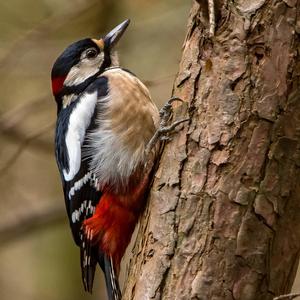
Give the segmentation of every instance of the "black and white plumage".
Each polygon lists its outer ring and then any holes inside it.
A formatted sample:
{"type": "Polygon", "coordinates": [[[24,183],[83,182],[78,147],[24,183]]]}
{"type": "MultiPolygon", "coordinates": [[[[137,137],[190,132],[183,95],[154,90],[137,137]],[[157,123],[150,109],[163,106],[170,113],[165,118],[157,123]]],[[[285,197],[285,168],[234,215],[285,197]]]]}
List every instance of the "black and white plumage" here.
{"type": "Polygon", "coordinates": [[[121,296],[117,278],[121,259],[128,244],[136,223],[144,205],[144,193],[147,188],[149,173],[145,166],[150,157],[144,151],[159,125],[159,112],[150,97],[148,90],[134,74],[117,66],[117,62],[113,47],[119,39],[128,25],[129,21],[124,21],[101,40],[85,39],[70,45],[56,61],[52,70],[52,87],[58,110],[55,142],[57,163],[60,171],[69,221],[76,244],[80,247],[82,275],[84,286],[87,291],[92,291],[95,268],[98,262],[105,274],[109,300],[118,300],[121,296]]]}

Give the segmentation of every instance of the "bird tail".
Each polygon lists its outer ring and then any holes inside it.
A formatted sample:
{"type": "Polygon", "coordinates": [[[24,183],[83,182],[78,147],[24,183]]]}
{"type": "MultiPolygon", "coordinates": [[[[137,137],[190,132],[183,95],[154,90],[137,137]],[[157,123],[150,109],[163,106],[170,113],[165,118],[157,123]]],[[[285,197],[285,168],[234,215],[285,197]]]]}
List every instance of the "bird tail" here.
{"type": "Polygon", "coordinates": [[[120,289],[117,275],[114,268],[112,257],[108,256],[101,251],[100,250],[99,257],[99,263],[104,273],[105,277],[107,291],[108,297],[109,300],[121,300],[121,297],[122,298],[120,289]]]}
{"type": "Polygon", "coordinates": [[[112,257],[110,257],[105,254],[100,250],[99,250],[97,258],[97,252],[94,246],[91,250],[88,246],[88,249],[81,248],[81,259],[82,277],[85,290],[92,293],[93,284],[97,259],[103,271],[105,276],[106,286],[108,297],[109,300],[121,300],[122,297],[120,289],[117,275],[114,268],[112,257]]]}
{"type": "Polygon", "coordinates": [[[81,257],[81,261],[82,279],[85,291],[92,293],[95,271],[97,263],[97,251],[96,251],[90,247],[89,243],[86,240],[86,243],[82,245],[86,245],[89,247],[81,247],[80,250],[81,257]]]}

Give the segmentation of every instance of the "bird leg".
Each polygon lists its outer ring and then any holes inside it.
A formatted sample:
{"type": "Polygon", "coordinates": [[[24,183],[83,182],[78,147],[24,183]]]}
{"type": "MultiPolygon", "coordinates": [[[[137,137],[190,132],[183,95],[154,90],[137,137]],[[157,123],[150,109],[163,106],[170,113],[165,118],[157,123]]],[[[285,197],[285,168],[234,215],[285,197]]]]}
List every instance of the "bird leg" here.
{"type": "Polygon", "coordinates": [[[161,109],[159,113],[160,117],[160,125],[159,127],[147,145],[145,151],[147,156],[159,140],[165,141],[169,141],[172,139],[167,135],[171,132],[173,132],[176,127],[180,124],[189,120],[188,118],[176,121],[170,125],[168,125],[168,122],[171,116],[173,111],[172,104],[173,102],[178,101],[183,102],[183,100],[177,97],[172,97],[161,109]]]}

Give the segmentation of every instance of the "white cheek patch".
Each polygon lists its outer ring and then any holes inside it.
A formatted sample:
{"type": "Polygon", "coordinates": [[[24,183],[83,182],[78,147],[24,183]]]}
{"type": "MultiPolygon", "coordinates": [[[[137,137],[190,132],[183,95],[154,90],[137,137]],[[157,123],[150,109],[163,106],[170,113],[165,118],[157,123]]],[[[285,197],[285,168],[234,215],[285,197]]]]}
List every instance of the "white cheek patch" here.
{"type": "Polygon", "coordinates": [[[67,86],[79,85],[80,84],[90,77],[94,75],[98,72],[100,67],[103,62],[104,58],[104,53],[100,53],[95,59],[91,60],[84,58],[77,64],[71,68],[64,82],[64,85],[67,86]]]}
{"type": "Polygon", "coordinates": [[[63,169],[63,175],[65,180],[68,181],[72,180],[79,170],[81,163],[81,147],[85,137],[85,133],[90,123],[96,106],[97,98],[97,91],[91,94],[83,94],[81,98],[72,112],[69,120],[69,124],[68,129],[66,135],[66,145],[68,153],[69,161],[69,171],[63,169]]]}

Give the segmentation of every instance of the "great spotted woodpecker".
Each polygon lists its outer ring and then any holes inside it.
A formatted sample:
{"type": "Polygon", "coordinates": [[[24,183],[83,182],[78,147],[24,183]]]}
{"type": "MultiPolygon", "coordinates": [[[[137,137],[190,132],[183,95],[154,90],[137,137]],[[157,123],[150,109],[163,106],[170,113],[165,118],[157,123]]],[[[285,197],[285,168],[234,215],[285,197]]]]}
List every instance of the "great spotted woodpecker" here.
{"type": "MultiPolygon", "coordinates": [[[[85,290],[92,292],[95,269],[98,262],[104,272],[109,300],[119,300],[121,296],[118,280],[121,259],[129,243],[136,224],[145,204],[145,194],[150,181],[151,164],[155,159],[157,148],[153,147],[159,134],[165,132],[168,128],[159,131],[160,121],[158,109],[151,100],[149,92],[142,82],[129,71],[119,67],[114,47],[128,26],[130,20],[126,20],[101,39],[93,39],[87,38],[71,44],[55,61],[51,75],[53,92],[57,105],[57,118],[55,142],[57,163],[61,176],[67,212],[75,243],[80,247],[82,277],[85,290]]],[[[174,123],[171,130],[182,121],[174,123]]]]}

